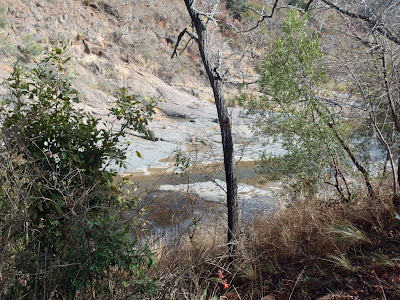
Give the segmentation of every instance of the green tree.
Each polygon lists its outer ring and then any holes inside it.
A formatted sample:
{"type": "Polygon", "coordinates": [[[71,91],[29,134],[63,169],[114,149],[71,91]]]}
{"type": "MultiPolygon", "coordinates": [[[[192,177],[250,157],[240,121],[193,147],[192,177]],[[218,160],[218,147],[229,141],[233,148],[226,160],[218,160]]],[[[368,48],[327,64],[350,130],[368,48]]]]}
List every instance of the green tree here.
{"type": "Polygon", "coordinates": [[[75,109],[73,103],[78,101],[78,94],[65,77],[66,66],[70,58],[60,49],[55,49],[32,70],[26,70],[17,64],[7,81],[11,94],[10,98],[2,102],[1,111],[2,115],[0,157],[1,168],[0,177],[0,226],[2,255],[11,259],[7,262],[1,260],[1,267],[7,266],[7,282],[1,282],[3,297],[48,299],[52,297],[73,298],[77,291],[89,290],[93,297],[105,291],[107,286],[122,290],[128,295],[140,292],[155,293],[155,281],[146,276],[147,269],[155,262],[150,250],[135,248],[135,241],[131,238],[132,222],[122,222],[126,211],[131,209],[136,201],[127,199],[120,187],[112,185],[115,172],[107,167],[112,162],[120,166],[124,165],[126,148],[120,146],[119,141],[127,136],[131,129],[147,135],[152,134],[146,127],[149,118],[154,114],[155,104],[153,100],[143,103],[123,89],[110,113],[121,126],[108,123],[100,128],[100,121],[91,114],[75,109]]]}
{"type": "MultiPolygon", "coordinates": [[[[307,18],[299,16],[298,10],[290,10],[284,20],[283,29],[284,35],[276,41],[271,54],[263,60],[259,67],[260,78],[259,83],[263,97],[250,101],[250,113],[257,115],[255,129],[258,134],[272,137],[274,142],[280,141],[286,152],[279,164],[275,164],[275,170],[287,175],[291,173],[291,186],[296,190],[314,194],[323,182],[333,186],[343,199],[349,200],[351,196],[351,191],[344,175],[353,162],[364,176],[369,192],[371,187],[368,173],[359,162],[349,146],[347,140],[349,128],[345,126],[341,115],[336,113],[320,95],[327,78],[323,62],[323,55],[320,49],[320,39],[312,33],[307,25],[307,18]]],[[[265,166],[277,159],[266,153],[262,157],[265,166]]]]}

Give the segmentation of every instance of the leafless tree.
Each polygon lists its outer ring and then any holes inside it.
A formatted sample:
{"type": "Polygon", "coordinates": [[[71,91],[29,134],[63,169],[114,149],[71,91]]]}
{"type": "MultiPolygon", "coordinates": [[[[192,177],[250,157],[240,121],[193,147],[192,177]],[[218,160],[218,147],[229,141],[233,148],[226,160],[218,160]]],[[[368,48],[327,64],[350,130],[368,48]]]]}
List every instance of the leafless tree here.
{"type": "Polygon", "coordinates": [[[222,71],[221,73],[222,57],[221,50],[218,50],[217,58],[212,57],[209,39],[210,34],[208,28],[210,21],[215,21],[214,16],[220,0],[216,1],[209,12],[202,12],[196,5],[195,0],[185,0],[185,4],[196,32],[197,36],[192,33],[186,28],[180,33],[172,58],[176,54],[177,48],[183,36],[186,34],[197,43],[202,61],[212,88],[218,115],[222,139],[224,159],[225,174],[227,186],[228,231],[228,241],[231,252],[234,251],[234,245],[239,233],[239,218],[237,192],[237,181],[234,158],[234,147],[232,137],[231,119],[228,113],[227,107],[224,95],[224,81],[222,71]]]}

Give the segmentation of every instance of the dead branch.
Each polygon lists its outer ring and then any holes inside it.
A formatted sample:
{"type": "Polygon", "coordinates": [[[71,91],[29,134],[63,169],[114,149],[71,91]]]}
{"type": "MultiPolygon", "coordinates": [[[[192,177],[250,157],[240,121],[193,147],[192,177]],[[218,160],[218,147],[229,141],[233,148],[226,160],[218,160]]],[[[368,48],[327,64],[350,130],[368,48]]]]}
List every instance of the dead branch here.
{"type": "Polygon", "coordinates": [[[320,0],[324,3],[342,14],[343,14],[355,19],[359,19],[367,23],[367,26],[372,29],[374,29],[382,35],[386,37],[386,38],[399,45],[400,45],[400,39],[397,37],[383,24],[374,19],[372,19],[368,16],[363,14],[352,12],[348,10],[342,8],[332,2],[328,0],[320,0]]]}

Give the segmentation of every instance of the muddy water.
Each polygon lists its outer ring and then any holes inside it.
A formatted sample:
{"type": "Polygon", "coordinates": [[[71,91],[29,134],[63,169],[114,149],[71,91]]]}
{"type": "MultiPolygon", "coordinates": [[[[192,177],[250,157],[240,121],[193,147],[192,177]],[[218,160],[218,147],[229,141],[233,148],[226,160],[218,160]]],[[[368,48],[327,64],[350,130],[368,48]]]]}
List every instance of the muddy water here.
{"type": "MultiPolygon", "coordinates": [[[[201,165],[196,168],[196,170],[190,171],[189,174],[185,175],[175,173],[171,168],[149,168],[146,173],[140,172],[133,172],[125,174],[130,175],[132,181],[138,184],[138,190],[145,193],[158,190],[161,185],[171,184],[175,185],[180,184],[192,183],[209,181],[213,179],[217,179],[224,180],[223,164],[209,164],[207,165],[201,165]]],[[[277,183],[269,182],[264,175],[260,174],[257,170],[257,161],[246,161],[244,162],[239,162],[237,166],[237,174],[238,182],[261,188],[266,188],[277,185],[277,183]]]]}
{"type": "MultiPolygon", "coordinates": [[[[146,217],[149,230],[160,230],[169,229],[178,225],[187,228],[193,218],[202,218],[206,220],[217,215],[221,218],[224,218],[226,208],[224,203],[220,203],[205,201],[194,195],[183,192],[173,191],[159,191],[160,186],[165,185],[174,185],[203,182],[209,182],[215,179],[224,180],[223,166],[219,164],[198,165],[195,170],[184,176],[173,172],[173,168],[149,168],[146,173],[136,172],[131,174],[131,181],[136,183],[138,196],[143,199],[142,204],[146,206],[147,210],[146,217]]],[[[257,172],[257,162],[253,161],[243,161],[237,164],[237,171],[238,183],[242,183],[263,189],[275,188],[279,187],[279,183],[275,182],[267,181],[264,176],[257,172]]]]}

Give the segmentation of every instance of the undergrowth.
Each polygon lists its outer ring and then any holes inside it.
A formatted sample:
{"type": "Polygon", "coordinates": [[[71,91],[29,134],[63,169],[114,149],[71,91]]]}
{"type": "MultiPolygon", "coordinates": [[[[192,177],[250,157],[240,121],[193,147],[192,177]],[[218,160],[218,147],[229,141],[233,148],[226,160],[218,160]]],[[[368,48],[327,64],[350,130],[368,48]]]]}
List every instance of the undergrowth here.
{"type": "Polygon", "coordinates": [[[223,244],[224,238],[223,228],[210,231],[199,230],[196,236],[191,239],[182,238],[179,243],[162,248],[159,254],[159,265],[154,271],[160,279],[162,297],[171,299],[260,299],[268,295],[273,299],[316,299],[325,296],[329,299],[396,299],[400,298],[400,253],[399,249],[400,239],[399,217],[390,199],[379,199],[372,203],[361,201],[351,204],[335,203],[318,200],[295,202],[276,213],[258,219],[250,226],[243,227],[243,234],[237,246],[238,252],[232,264],[228,262],[227,246],[223,244]]]}

